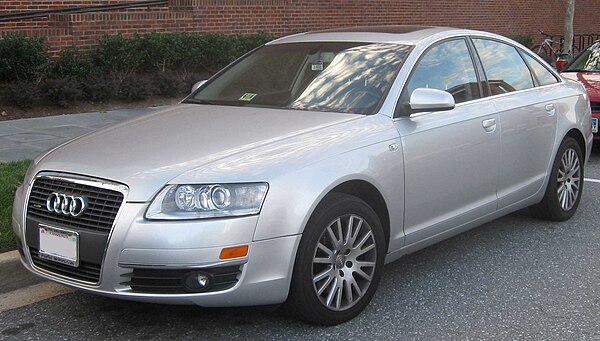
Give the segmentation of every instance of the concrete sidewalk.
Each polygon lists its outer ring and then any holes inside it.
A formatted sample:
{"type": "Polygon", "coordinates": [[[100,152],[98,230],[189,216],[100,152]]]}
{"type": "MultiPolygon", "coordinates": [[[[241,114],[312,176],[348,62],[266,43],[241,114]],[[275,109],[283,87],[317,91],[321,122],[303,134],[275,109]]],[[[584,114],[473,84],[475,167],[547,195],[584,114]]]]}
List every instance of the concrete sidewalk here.
{"type": "Polygon", "coordinates": [[[39,154],[68,140],[94,130],[156,110],[161,107],[134,109],[124,109],[105,112],[97,112],[46,117],[5,121],[0,121],[0,162],[35,158],[39,154]]]}

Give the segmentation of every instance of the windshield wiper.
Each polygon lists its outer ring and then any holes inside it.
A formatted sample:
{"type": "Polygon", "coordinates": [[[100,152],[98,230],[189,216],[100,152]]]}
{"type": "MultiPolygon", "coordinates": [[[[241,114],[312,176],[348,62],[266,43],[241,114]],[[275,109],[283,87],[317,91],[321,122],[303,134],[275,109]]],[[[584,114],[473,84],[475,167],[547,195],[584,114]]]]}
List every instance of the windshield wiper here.
{"type": "Polygon", "coordinates": [[[185,100],[182,103],[202,104],[213,105],[218,105],[217,103],[212,101],[200,99],[193,98],[189,98],[185,100]]]}

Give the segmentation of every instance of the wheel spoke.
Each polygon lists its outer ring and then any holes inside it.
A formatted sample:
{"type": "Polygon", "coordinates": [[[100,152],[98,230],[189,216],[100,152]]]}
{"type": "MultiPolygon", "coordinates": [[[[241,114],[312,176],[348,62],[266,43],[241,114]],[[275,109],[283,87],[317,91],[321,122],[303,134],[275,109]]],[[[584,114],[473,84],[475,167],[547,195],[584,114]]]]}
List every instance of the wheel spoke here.
{"type": "Polygon", "coordinates": [[[329,276],[325,282],[318,288],[317,293],[318,296],[322,296],[321,295],[330,284],[331,282],[334,278],[333,276],[329,276]]]}
{"type": "Polygon", "coordinates": [[[566,203],[567,201],[567,197],[568,195],[566,190],[561,193],[561,206],[563,209],[567,209],[566,203]]]}
{"type": "Polygon", "coordinates": [[[321,243],[318,243],[317,248],[325,252],[329,257],[332,257],[334,254],[334,252],[327,247],[321,243]]]}
{"type": "Polygon", "coordinates": [[[357,269],[355,272],[355,273],[368,280],[369,282],[372,278],[373,277],[369,275],[361,269],[357,269]]]}
{"type": "Polygon", "coordinates": [[[569,196],[568,207],[570,208],[574,204],[576,196],[574,191],[571,187],[571,189],[569,189],[569,196]]]}
{"type": "MultiPolygon", "coordinates": [[[[335,234],[333,230],[331,225],[326,229],[331,239],[334,249],[338,249],[340,244],[340,243],[337,236],[335,234]]],[[[340,219],[337,219],[332,225],[335,224],[336,224],[341,227],[341,223],[340,219]]]]}
{"type": "Polygon", "coordinates": [[[351,243],[347,244],[352,247],[354,244],[361,230],[363,224],[363,220],[361,219],[360,218],[357,224],[356,229],[354,232],[354,233],[351,238],[351,243]]]}
{"type": "Polygon", "coordinates": [[[355,291],[357,292],[358,296],[358,297],[362,297],[363,293],[360,287],[354,278],[351,279],[351,284],[355,291]]]}
{"type": "Polygon", "coordinates": [[[314,264],[330,264],[332,263],[332,259],[330,258],[314,258],[313,261],[314,264]]]}
{"type": "Polygon", "coordinates": [[[361,240],[353,249],[358,249],[360,250],[363,244],[365,244],[372,235],[372,233],[370,230],[361,240]]]}
{"type": "Polygon", "coordinates": [[[335,296],[335,294],[337,291],[338,286],[337,285],[338,279],[336,276],[332,282],[329,287],[328,294],[327,298],[326,303],[327,306],[331,306],[332,303],[335,296]]]}
{"type": "Polygon", "coordinates": [[[348,303],[352,303],[354,301],[352,289],[352,284],[350,280],[344,280],[344,289],[346,297],[346,299],[348,303]]]}
{"type": "Polygon", "coordinates": [[[356,264],[357,264],[359,268],[368,267],[375,267],[376,263],[377,262],[365,261],[357,261],[356,264]]]}
{"type": "Polygon", "coordinates": [[[356,249],[356,251],[353,251],[352,255],[353,255],[355,259],[366,253],[371,250],[375,248],[375,244],[371,244],[362,249],[356,249]]]}
{"type": "Polygon", "coordinates": [[[337,283],[338,284],[336,288],[336,305],[335,305],[337,309],[340,309],[342,301],[343,289],[343,280],[338,280],[337,283]]]}
{"type": "Polygon", "coordinates": [[[343,246],[343,241],[344,235],[343,235],[341,219],[337,219],[336,223],[337,229],[338,234],[339,238],[337,241],[338,241],[338,249],[342,244],[343,246]]]}
{"type": "Polygon", "coordinates": [[[331,274],[329,273],[333,270],[333,266],[330,266],[324,270],[313,277],[313,282],[315,283],[323,279],[327,276],[331,274]]]}

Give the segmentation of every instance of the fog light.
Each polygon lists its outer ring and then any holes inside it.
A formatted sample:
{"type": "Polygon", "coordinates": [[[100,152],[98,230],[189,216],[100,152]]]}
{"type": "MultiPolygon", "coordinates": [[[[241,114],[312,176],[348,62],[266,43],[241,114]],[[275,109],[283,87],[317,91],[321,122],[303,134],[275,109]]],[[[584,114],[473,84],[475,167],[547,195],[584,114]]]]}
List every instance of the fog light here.
{"type": "Polygon", "coordinates": [[[189,272],[185,277],[184,281],[184,285],[187,290],[192,291],[200,292],[205,290],[209,288],[211,284],[211,278],[209,274],[203,272],[199,272],[193,271],[195,272],[189,272]]]}

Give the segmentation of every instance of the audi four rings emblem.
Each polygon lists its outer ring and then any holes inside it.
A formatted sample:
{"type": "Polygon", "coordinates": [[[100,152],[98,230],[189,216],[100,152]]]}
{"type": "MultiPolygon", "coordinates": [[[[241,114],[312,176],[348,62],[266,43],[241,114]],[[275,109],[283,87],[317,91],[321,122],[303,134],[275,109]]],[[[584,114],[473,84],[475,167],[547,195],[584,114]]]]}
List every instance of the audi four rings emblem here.
{"type": "Polygon", "coordinates": [[[80,216],[84,212],[87,207],[88,202],[86,197],[76,196],[63,194],[54,192],[47,198],[46,205],[47,210],[53,212],[69,216],[76,217],[80,216]]]}

